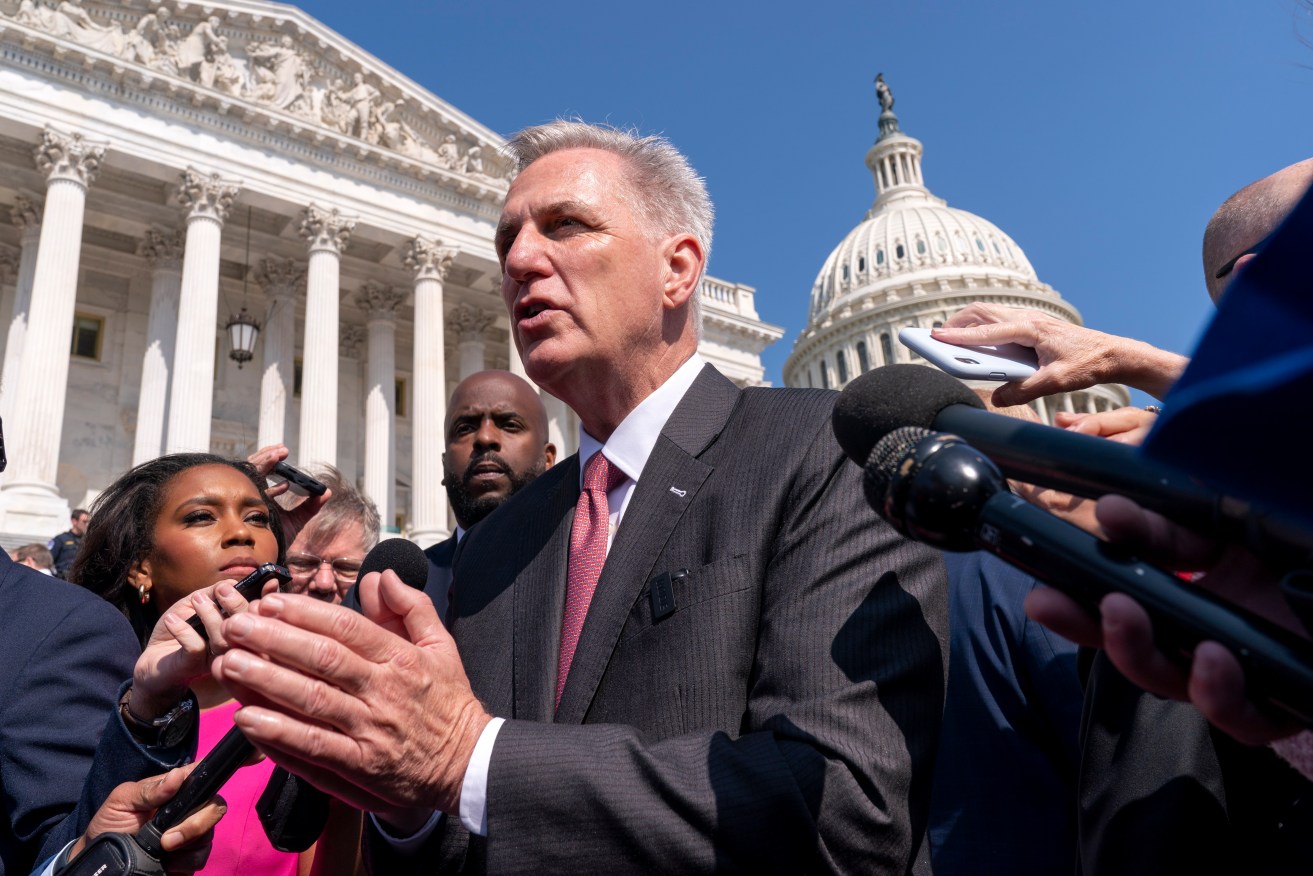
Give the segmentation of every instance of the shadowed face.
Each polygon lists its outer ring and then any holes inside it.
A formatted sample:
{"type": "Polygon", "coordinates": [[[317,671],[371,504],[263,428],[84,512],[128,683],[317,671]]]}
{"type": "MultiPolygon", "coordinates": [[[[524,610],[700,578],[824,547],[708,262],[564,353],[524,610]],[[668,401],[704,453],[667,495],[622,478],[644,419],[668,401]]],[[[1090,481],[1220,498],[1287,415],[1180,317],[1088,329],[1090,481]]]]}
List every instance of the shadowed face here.
{"type": "Polygon", "coordinates": [[[488,371],[475,374],[463,382],[452,395],[446,423],[446,450],[443,455],[444,482],[458,522],[467,529],[540,474],[555,461],[555,448],[547,442],[546,420],[541,401],[526,382],[507,372],[488,371]]]}

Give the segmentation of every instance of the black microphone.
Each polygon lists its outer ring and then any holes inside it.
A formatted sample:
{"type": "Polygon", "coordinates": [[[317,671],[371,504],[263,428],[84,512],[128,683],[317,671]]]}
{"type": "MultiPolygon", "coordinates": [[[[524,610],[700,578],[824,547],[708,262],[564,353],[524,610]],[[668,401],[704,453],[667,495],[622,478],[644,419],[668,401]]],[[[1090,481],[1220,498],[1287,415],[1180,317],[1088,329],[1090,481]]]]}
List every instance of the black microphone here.
{"type": "MultiPolygon", "coordinates": [[[[329,815],[329,796],[303,779],[290,773],[282,767],[275,767],[269,781],[256,806],[257,813],[271,845],[277,850],[287,852],[301,852],[313,845],[322,834],[329,815]]],[[[427,580],[429,560],[417,545],[406,539],[394,538],[382,541],[371,550],[362,563],[358,576],[391,569],[410,587],[422,590],[427,580]]]]}
{"type": "Polygon", "coordinates": [[[393,570],[404,583],[413,588],[423,590],[427,580],[429,563],[422,549],[408,539],[400,538],[392,538],[380,542],[366,556],[359,571],[359,577],[363,578],[366,574],[386,570],[393,570]]]}
{"type": "Polygon", "coordinates": [[[982,548],[1072,597],[1096,614],[1099,600],[1109,592],[1122,592],[1137,600],[1150,615],[1158,643],[1168,653],[1187,657],[1201,640],[1215,640],[1229,648],[1243,664],[1250,694],[1313,727],[1313,644],[1271,622],[1143,562],[1013,495],[997,467],[983,454],[958,437],[914,427],[897,428],[876,443],[864,468],[864,486],[869,504],[905,536],[948,550],[963,551],[982,548]]]}
{"type": "Polygon", "coordinates": [[[851,459],[864,466],[875,443],[899,427],[912,426],[959,435],[997,464],[1011,478],[1088,498],[1118,493],[1200,534],[1220,536],[1245,545],[1268,562],[1298,564],[1313,554],[1313,534],[1298,526],[1259,512],[1237,498],[1222,496],[1181,473],[1144,458],[1136,447],[989,412],[971,389],[944,372],[920,365],[898,364],[877,368],[856,378],[844,389],[833,411],[833,428],[838,442],[851,459]]]}

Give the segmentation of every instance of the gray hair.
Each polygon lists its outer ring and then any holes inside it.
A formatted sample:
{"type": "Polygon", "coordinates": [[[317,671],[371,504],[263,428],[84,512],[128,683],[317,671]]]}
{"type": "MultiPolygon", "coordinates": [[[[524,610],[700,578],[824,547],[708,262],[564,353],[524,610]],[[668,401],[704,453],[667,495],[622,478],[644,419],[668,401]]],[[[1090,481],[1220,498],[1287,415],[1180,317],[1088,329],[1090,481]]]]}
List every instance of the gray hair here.
{"type": "Polygon", "coordinates": [[[321,538],[337,531],[352,522],[359,522],[362,529],[362,543],[366,554],[378,543],[380,529],[380,516],[375,503],[343,477],[339,470],[329,465],[311,466],[311,473],[331,490],[331,498],[310,521],[307,527],[313,531],[309,534],[315,538],[321,538]]]}
{"type": "MultiPolygon", "coordinates": [[[[636,196],[638,213],[654,232],[666,234],[689,233],[699,241],[704,255],[703,270],[710,256],[713,235],[714,209],[703,178],[694,170],[686,157],[665,138],[657,135],[640,136],[637,131],[587,123],[579,120],[557,120],[547,124],[526,128],[511,137],[502,149],[514,160],[518,171],[522,171],[538,159],[554,152],[570,149],[589,148],[610,152],[624,159],[629,169],[628,183],[636,196]]],[[[693,326],[700,333],[701,324],[701,273],[692,300],[693,326]]]]}

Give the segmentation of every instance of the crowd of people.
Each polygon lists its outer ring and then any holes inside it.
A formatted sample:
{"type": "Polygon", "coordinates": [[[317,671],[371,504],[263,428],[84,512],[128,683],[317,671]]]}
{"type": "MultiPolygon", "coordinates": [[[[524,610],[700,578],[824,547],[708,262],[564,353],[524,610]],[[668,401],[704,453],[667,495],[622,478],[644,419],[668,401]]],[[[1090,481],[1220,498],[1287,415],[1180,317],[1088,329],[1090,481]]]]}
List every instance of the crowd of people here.
{"type": "MultiPolygon", "coordinates": [[[[7,689],[0,699],[0,874],[63,873],[99,835],[137,831],[229,729],[238,727],[263,755],[162,838],[168,872],[240,873],[701,871],[1056,874],[1307,872],[1313,859],[1308,729],[1249,699],[1235,655],[1208,641],[1186,656],[1161,650],[1143,607],[1120,593],[1104,598],[1097,614],[986,553],[947,554],[900,536],[865,504],[862,470],[844,457],[830,425],[836,392],[737,387],[699,357],[698,287],[712,243],[712,206],[703,181],[670,142],[573,121],[522,130],[506,147],[518,166],[495,233],[504,297],[527,376],[579,414],[579,454],[559,461],[536,388],[510,372],[484,371],[462,381],[448,402],[442,471],[458,528],[428,550],[423,587],[390,569],[360,573],[381,532],[377,509],[333,469],[311,468],[329,490],[300,500],[266,478],[289,451],[277,444],[240,461],[204,454],[168,454],[125,473],[44,553],[0,559],[0,649],[7,689]],[[308,851],[289,851],[264,818],[273,796],[283,810],[320,807],[308,851]],[[248,602],[233,584],[266,562],[286,565],[290,577],[248,602]]],[[[1023,343],[1038,353],[1037,373],[987,394],[999,413],[1033,417],[1025,403],[1043,395],[1119,381],[1163,399],[1188,368],[1186,357],[1016,308],[975,302],[934,331],[939,340],[961,344],[1023,343]]],[[[1269,580],[1263,556],[1204,537],[1115,495],[1092,502],[1017,483],[1019,496],[1183,575],[1180,584],[1234,596],[1269,580]]],[[[1313,162],[1301,162],[1240,191],[1221,207],[1205,233],[1204,270],[1214,301],[1244,272],[1313,180],[1313,162]]],[[[1139,408],[1059,417],[1057,427],[1128,444],[1143,442],[1159,413],[1139,408]]],[[[1263,611],[1307,639],[1291,608],[1269,597],[1263,611]]]]}

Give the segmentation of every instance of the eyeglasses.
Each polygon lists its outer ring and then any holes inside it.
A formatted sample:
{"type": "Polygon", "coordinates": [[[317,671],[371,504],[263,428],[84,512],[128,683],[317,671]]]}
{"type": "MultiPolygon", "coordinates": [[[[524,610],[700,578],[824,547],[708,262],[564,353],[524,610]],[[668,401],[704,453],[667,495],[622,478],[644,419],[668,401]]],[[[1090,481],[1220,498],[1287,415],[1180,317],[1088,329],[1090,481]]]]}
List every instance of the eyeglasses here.
{"type": "Polygon", "coordinates": [[[1258,253],[1269,241],[1275,233],[1275,230],[1267,235],[1261,240],[1249,248],[1238,254],[1221,266],[1215,274],[1215,279],[1222,279],[1231,273],[1240,259],[1248,255],[1253,255],[1258,253]]]}
{"type": "Polygon", "coordinates": [[[331,567],[335,581],[340,585],[349,586],[355,583],[362,565],[363,559],[343,557],[326,559],[311,555],[292,555],[287,557],[287,567],[292,576],[292,581],[283,588],[284,592],[299,593],[307,589],[310,581],[325,564],[331,567]]]}

